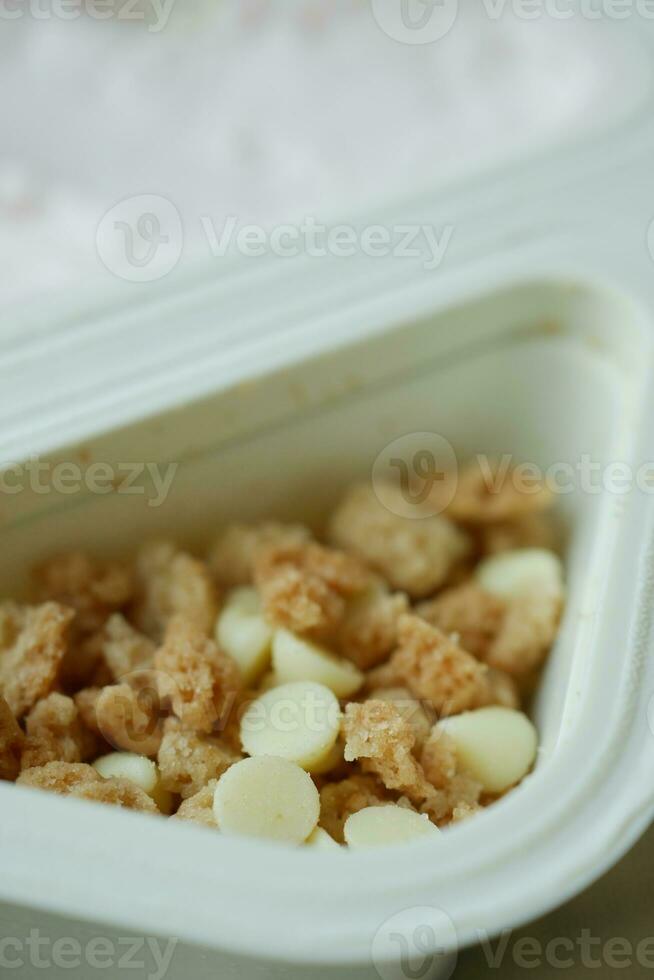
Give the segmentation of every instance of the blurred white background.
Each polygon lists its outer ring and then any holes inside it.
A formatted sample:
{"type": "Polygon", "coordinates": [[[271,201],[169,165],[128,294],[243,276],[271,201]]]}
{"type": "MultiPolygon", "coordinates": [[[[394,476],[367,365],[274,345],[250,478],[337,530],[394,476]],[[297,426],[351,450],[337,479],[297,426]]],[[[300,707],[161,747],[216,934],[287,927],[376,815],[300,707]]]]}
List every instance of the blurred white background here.
{"type": "Polygon", "coordinates": [[[455,25],[438,43],[412,45],[386,35],[366,0],[159,0],[141,0],[135,9],[113,0],[113,17],[100,21],[94,0],[82,0],[75,19],[56,17],[48,0],[19,3],[21,17],[0,16],[0,124],[0,311],[108,278],[95,250],[96,229],[103,215],[123,198],[154,193],[172,201],[184,224],[185,262],[209,256],[200,218],[206,215],[218,231],[227,217],[268,225],[305,214],[347,216],[377,202],[405,195],[571,137],[614,112],[616,90],[623,98],[632,64],[611,38],[611,27],[591,20],[517,19],[507,6],[500,18],[491,20],[479,0],[461,0],[455,25]]]}

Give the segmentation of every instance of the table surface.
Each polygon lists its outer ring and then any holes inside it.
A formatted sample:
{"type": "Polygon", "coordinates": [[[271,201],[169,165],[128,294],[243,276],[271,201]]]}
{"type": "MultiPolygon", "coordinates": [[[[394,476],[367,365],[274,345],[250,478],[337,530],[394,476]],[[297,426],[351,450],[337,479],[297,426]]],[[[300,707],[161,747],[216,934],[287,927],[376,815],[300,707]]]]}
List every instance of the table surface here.
{"type": "Polygon", "coordinates": [[[654,827],[652,827],[616,867],[581,895],[545,917],[508,935],[503,948],[497,939],[488,946],[465,951],[460,958],[454,980],[474,980],[485,975],[499,975],[504,980],[515,980],[530,975],[546,980],[568,976],[579,980],[592,977],[596,980],[612,980],[617,977],[633,979],[654,975],[654,920],[651,913],[654,903],[654,827]],[[501,958],[496,968],[489,964],[494,954],[501,958]]]}

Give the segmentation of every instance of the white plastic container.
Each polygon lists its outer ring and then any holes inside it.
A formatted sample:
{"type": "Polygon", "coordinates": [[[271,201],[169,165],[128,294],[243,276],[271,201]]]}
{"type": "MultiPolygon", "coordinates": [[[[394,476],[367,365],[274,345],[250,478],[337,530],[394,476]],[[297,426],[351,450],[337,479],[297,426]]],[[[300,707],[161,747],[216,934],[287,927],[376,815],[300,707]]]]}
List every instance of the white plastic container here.
{"type": "MultiPolygon", "coordinates": [[[[378,452],[392,439],[412,431],[435,431],[453,443],[462,458],[475,452],[510,453],[543,466],[590,457],[601,466],[653,462],[654,273],[643,204],[654,143],[653,126],[640,116],[616,142],[613,134],[415,204],[421,220],[453,221],[457,243],[438,273],[383,260],[268,265],[254,277],[245,272],[217,285],[202,276],[179,291],[138,292],[132,306],[70,316],[44,333],[37,318],[0,355],[4,384],[0,454],[9,463],[39,452],[43,461],[178,463],[166,504],[149,508],[146,496],[79,494],[63,498],[29,491],[3,498],[0,591],[15,591],[32,562],[60,547],[79,547],[116,554],[157,530],[202,544],[223,521],[269,514],[318,521],[342,486],[367,474],[378,452]]],[[[625,851],[654,816],[649,700],[654,693],[654,645],[651,637],[654,511],[649,493],[635,489],[628,494],[575,492],[560,498],[560,510],[571,532],[566,560],[569,598],[559,639],[548,664],[534,711],[542,746],[537,769],[521,787],[480,817],[445,832],[440,839],[381,852],[323,853],[222,838],[204,830],[0,784],[1,895],[5,934],[22,936],[27,923],[59,936],[162,936],[179,938],[169,976],[181,976],[402,977],[401,936],[415,950],[418,926],[432,927],[433,976],[452,972],[450,952],[552,909],[597,877],[625,851]]]]}

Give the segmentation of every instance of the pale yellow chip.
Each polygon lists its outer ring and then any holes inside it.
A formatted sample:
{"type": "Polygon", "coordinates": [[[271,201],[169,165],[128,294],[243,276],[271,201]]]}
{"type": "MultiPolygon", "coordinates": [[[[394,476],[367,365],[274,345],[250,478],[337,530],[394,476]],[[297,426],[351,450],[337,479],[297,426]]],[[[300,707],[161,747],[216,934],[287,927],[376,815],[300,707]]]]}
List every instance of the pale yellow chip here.
{"type": "Polygon", "coordinates": [[[319,794],[311,778],[301,767],[285,759],[268,756],[243,759],[229,768],[219,780],[214,794],[214,811],[217,823],[224,834],[255,837],[297,844],[303,843],[317,826],[320,808],[319,794]]]}
{"type": "Polygon", "coordinates": [[[275,631],[273,638],[272,652],[273,666],[276,675],[281,682],[307,680],[326,685],[339,699],[353,695],[363,685],[364,675],[350,661],[337,657],[325,649],[295,635],[287,630],[280,629],[275,631]]]}
{"type": "Polygon", "coordinates": [[[347,818],[344,828],[345,843],[354,848],[384,846],[403,843],[416,839],[430,836],[435,837],[440,835],[438,829],[427,816],[397,805],[389,805],[365,807],[347,818]]]}
{"type": "Polygon", "coordinates": [[[324,771],[323,766],[329,765],[340,729],[341,713],[337,698],[328,687],[309,681],[298,681],[273,688],[251,703],[241,718],[240,738],[244,749],[250,756],[275,756],[289,760],[309,771],[324,771]]]}
{"type": "Polygon", "coordinates": [[[319,850],[329,850],[340,849],[341,846],[321,827],[316,827],[306,841],[306,845],[319,850]]]}
{"type": "Polygon", "coordinates": [[[518,783],[530,771],[536,756],[538,740],[535,727],[525,714],[512,709],[494,706],[468,712],[442,720],[435,728],[444,730],[454,743],[459,768],[481,784],[486,792],[501,793],[518,783]]]}
{"type": "Polygon", "coordinates": [[[271,653],[272,629],[264,618],[258,593],[256,589],[248,587],[234,589],[229,595],[223,609],[216,622],[215,637],[220,648],[237,662],[243,681],[246,685],[253,683],[269,667],[271,653]]]}
{"type": "Polygon", "coordinates": [[[563,580],[563,567],[560,559],[554,552],[540,548],[525,548],[500,553],[486,559],[480,563],[476,570],[475,576],[478,583],[485,591],[506,600],[517,599],[536,595],[549,596],[562,596],[564,591],[563,580]]]}

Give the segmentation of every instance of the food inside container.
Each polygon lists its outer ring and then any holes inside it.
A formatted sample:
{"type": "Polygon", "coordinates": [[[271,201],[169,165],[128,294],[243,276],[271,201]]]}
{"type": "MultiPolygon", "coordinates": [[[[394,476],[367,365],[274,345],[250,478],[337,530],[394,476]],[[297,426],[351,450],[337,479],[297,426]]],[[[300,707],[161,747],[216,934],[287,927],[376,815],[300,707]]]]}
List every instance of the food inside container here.
{"type": "Polygon", "coordinates": [[[2,645],[0,652],[1,773],[20,785],[196,822],[219,831],[298,844],[366,846],[405,841],[478,814],[519,783],[534,765],[538,733],[522,710],[556,635],[564,596],[562,566],[552,547],[556,535],[547,514],[553,495],[542,485],[519,486],[517,473],[477,460],[460,473],[443,472],[420,489],[376,480],[351,487],[329,517],[320,543],[304,525],[267,522],[228,525],[203,557],[194,557],[168,540],[146,542],[129,561],[101,561],[77,551],[56,555],[33,569],[31,604],[8,601],[0,606],[2,645]]]}
{"type": "MultiPolygon", "coordinates": [[[[363,486],[378,492],[381,512],[391,520],[384,477],[393,458],[411,462],[417,445],[429,445],[442,473],[450,470],[452,446],[461,461],[484,458],[537,467],[541,474],[572,475],[550,511],[566,530],[564,549],[548,537],[503,539],[504,555],[522,547],[560,553],[565,563],[565,600],[557,636],[532,695],[521,703],[539,736],[534,771],[480,814],[439,826],[399,801],[403,792],[389,789],[381,807],[366,800],[348,824],[349,847],[336,841],[337,829],[318,825],[303,844],[290,846],[224,830],[238,822],[243,789],[257,785],[264,754],[222,760],[240,777],[216,807],[225,827],[216,831],[214,802],[222,777],[198,799],[158,786],[158,750],[145,761],[136,745],[99,747],[95,796],[129,778],[148,799],[146,815],[0,782],[7,846],[5,893],[10,904],[39,907],[113,928],[149,930],[210,949],[218,968],[238,967],[248,977],[247,956],[297,966],[297,976],[307,977],[307,964],[369,965],[376,935],[400,910],[439,906],[456,932],[442,948],[474,942],[480,928],[491,933],[552,906],[614,857],[605,839],[584,833],[591,813],[605,821],[607,834],[644,808],[627,790],[621,740],[635,718],[631,684],[638,667],[629,654],[616,659],[635,608],[608,588],[611,571],[619,566],[628,595],[640,596],[638,552],[643,516],[640,496],[629,510],[617,508],[615,495],[575,484],[576,464],[587,456],[603,470],[611,461],[643,459],[640,445],[649,344],[647,315],[624,295],[585,282],[526,282],[469,298],[467,280],[445,305],[412,307],[407,296],[376,321],[377,307],[355,311],[370,331],[354,342],[351,316],[335,325],[329,350],[297,351],[295,362],[271,369],[268,347],[251,345],[237,381],[218,373],[210,356],[188,379],[184,366],[166,378],[166,405],[145,413],[130,379],[122,387],[114,364],[86,400],[68,400],[65,426],[54,398],[47,429],[35,424],[31,438],[52,447],[40,457],[45,480],[75,459],[85,479],[99,463],[119,477],[127,464],[148,461],[147,472],[174,470],[171,481],[141,481],[140,493],[83,491],[70,497],[34,492],[19,465],[6,478],[25,481],[25,492],[6,499],[0,593],[25,601],[34,585],[31,570],[64,553],[84,551],[104,567],[130,560],[153,540],[176,538],[160,552],[165,564],[212,559],[225,528],[270,522],[309,528],[320,545],[374,565],[391,594],[412,590],[411,609],[431,603],[429,582],[391,578],[403,569],[361,551],[378,538],[348,536],[348,517],[363,486]],[[106,385],[130,397],[125,411],[101,410],[106,385]],[[159,817],[154,809],[183,808],[196,820],[159,817]],[[216,867],[230,899],[215,895],[216,867]],[[598,747],[589,764],[588,740],[598,747]]],[[[268,666],[267,634],[257,617],[264,598],[260,569],[258,581],[223,581],[220,611],[206,602],[207,590],[189,592],[198,609],[210,610],[204,643],[215,643],[219,611],[223,644],[233,651],[264,709],[248,737],[252,753],[267,741],[266,719],[276,711],[278,685],[268,666]]],[[[329,772],[309,774],[303,766],[329,765],[324,728],[299,743],[288,737],[294,759],[275,756],[280,786],[292,767],[294,787],[330,783],[329,772]]],[[[360,694],[332,690],[333,676],[319,657],[320,676],[285,675],[291,706],[298,685],[318,685],[323,704],[346,699],[360,711],[360,694]]],[[[307,645],[331,650],[324,635],[304,636],[295,622],[279,627],[301,643],[286,642],[286,660],[305,671],[307,645]]],[[[464,751],[484,727],[455,731],[465,711],[439,722],[464,751]]],[[[488,565],[503,557],[487,545],[469,570],[489,588],[488,565]]],[[[506,588],[511,576],[491,564],[490,591],[506,588]]],[[[316,812],[305,795],[298,834],[304,835],[316,812]]],[[[352,730],[351,749],[362,758],[338,764],[363,768],[363,747],[352,730]]],[[[534,567],[555,569],[559,591],[560,565],[541,556],[534,567]]],[[[387,711],[388,685],[381,689],[375,718],[387,711]]],[[[6,432],[5,445],[15,444],[21,429],[6,432]]],[[[349,671],[380,671],[349,661],[349,671]]],[[[147,618],[131,628],[152,630],[147,618]]],[[[437,497],[445,481],[433,480],[437,497]]]]}

